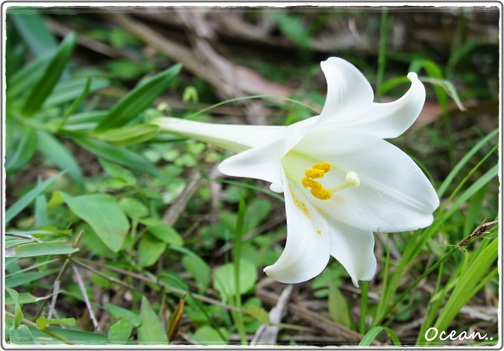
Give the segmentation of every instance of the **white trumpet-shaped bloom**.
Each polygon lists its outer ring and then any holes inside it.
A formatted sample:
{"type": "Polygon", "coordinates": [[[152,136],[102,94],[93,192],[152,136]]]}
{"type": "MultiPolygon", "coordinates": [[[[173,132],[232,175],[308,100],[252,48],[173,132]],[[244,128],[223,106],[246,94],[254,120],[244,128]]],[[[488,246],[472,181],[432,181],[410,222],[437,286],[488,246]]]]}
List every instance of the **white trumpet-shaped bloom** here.
{"type": "Polygon", "coordinates": [[[430,182],[409,156],[383,139],[397,137],[410,127],[420,113],[425,100],[425,89],[415,73],[407,74],[412,85],[402,98],[390,103],[375,103],[372,87],[359,70],[344,59],[332,57],[320,64],[328,84],[327,98],[321,114],[289,126],[260,126],[209,124],[172,118],[160,118],[153,121],[164,131],[190,137],[226,148],[238,153],[221,163],[219,170],[226,175],[259,179],[270,182],[272,191],[284,193],[287,219],[287,239],[285,249],[276,263],[263,269],[267,275],[280,282],[291,283],[303,282],[321,273],[332,256],[344,266],[356,287],[359,280],[371,280],[376,270],[376,259],[374,255],[374,231],[396,232],[417,229],[431,225],[434,211],[439,205],[439,200],[430,182]]]}

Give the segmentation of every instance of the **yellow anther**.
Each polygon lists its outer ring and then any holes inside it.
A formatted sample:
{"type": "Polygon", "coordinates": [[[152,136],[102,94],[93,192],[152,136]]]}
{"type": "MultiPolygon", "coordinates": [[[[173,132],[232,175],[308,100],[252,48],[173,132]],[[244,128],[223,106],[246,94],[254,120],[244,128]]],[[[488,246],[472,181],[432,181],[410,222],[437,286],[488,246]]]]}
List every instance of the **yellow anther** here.
{"type": "Polygon", "coordinates": [[[305,173],[306,177],[311,178],[321,178],[323,177],[325,173],[323,170],[317,169],[309,169],[305,171],[305,173]]]}
{"type": "Polygon", "coordinates": [[[322,188],[322,184],[318,182],[308,178],[303,178],[301,182],[304,187],[306,188],[310,187],[311,188],[322,188]]]}
{"type": "Polygon", "coordinates": [[[332,198],[332,193],[326,189],[322,188],[318,189],[317,188],[314,188],[310,189],[311,194],[318,199],[323,200],[327,200],[332,198]]]}
{"type": "Polygon", "coordinates": [[[323,232],[321,230],[317,230],[317,234],[321,235],[320,234],[323,232]]]}
{"type": "Polygon", "coordinates": [[[314,164],[312,168],[315,169],[321,170],[325,173],[329,172],[331,169],[331,164],[328,162],[322,162],[320,163],[314,164]]]}

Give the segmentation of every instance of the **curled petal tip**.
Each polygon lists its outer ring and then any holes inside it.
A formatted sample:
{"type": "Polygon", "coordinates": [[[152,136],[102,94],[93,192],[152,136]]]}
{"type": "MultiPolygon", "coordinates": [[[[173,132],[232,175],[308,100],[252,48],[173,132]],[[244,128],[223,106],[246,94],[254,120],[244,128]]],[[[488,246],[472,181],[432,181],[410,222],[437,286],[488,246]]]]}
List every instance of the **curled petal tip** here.
{"type": "Polygon", "coordinates": [[[357,280],[352,279],[352,281],[353,285],[357,288],[359,288],[359,285],[357,280]]]}
{"type": "Polygon", "coordinates": [[[407,78],[412,82],[416,81],[417,79],[418,81],[418,77],[417,73],[413,72],[409,72],[411,73],[408,73],[407,78]]]}

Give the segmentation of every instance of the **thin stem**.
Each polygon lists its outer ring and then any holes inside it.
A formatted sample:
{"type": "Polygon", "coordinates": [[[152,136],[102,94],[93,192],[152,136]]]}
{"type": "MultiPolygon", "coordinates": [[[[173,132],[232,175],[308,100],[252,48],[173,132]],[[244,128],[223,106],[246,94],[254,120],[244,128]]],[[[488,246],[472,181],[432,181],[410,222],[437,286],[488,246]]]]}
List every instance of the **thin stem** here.
{"type": "MultiPolygon", "coordinates": [[[[244,225],[245,207],[245,201],[242,196],[240,198],[238,211],[238,215],[235,233],[234,261],[234,268],[235,290],[235,306],[241,310],[241,304],[240,279],[240,265],[241,253],[243,229],[244,225]]],[[[244,326],[243,315],[239,312],[235,312],[233,313],[242,344],[245,345],[247,344],[247,337],[246,332],[244,326]]]]}

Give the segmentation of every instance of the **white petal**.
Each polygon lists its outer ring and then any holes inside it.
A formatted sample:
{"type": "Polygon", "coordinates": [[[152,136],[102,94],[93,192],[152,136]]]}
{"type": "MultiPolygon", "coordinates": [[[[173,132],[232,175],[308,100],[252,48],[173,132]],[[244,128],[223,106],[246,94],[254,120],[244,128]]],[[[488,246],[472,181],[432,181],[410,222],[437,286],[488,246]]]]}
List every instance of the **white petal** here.
{"type": "Polygon", "coordinates": [[[374,231],[399,231],[414,230],[431,225],[433,218],[432,212],[439,206],[439,200],[434,189],[425,175],[409,156],[393,145],[373,136],[348,131],[311,134],[300,142],[295,149],[323,161],[331,162],[333,169],[324,176],[325,188],[336,186],[344,181],[347,172],[352,171],[358,174],[360,184],[359,188],[350,187],[335,193],[330,200],[313,199],[317,206],[323,206],[327,214],[339,222],[343,222],[358,228],[374,231]]]}
{"type": "Polygon", "coordinates": [[[349,274],[354,285],[358,287],[358,280],[368,280],[372,279],[376,271],[377,264],[374,252],[374,237],[372,232],[359,229],[340,223],[333,223],[330,226],[330,239],[331,255],[342,264],[349,274]]]}
{"type": "Polygon", "coordinates": [[[387,103],[373,103],[371,108],[353,123],[347,125],[346,127],[364,133],[368,133],[381,138],[394,138],[405,132],[413,123],[419,115],[425,102],[426,94],[424,86],[415,73],[410,73],[408,76],[412,83],[410,89],[399,99],[393,102],[387,103]]]}
{"type": "Polygon", "coordinates": [[[310,279],[320,274],[327,265],[330,255],[329,235],[327,223],[316,210],[299,191],[297,185],[293,184],[291,189],[294,193],[294,197],[290,190],[286,188],[285,197],[287,220],[287,240],[285,248],[280,258],[273,265],[269,266],[264,269],[265,273],[270,277],[278,281],[285,283],[299,283],[310,279]]]}
{"type": "Polygon", "coordinates": [[[317,120],[312,118],[290,126],[286,127],[278,138],[267,144],[256,147],[242,152],[223,161],[219,167],[220,172],[230,176],[251,178],[264,180],[275,184],[273,187],[274,191],[282,189],[285,185],[283,182],[283,173],[281,161],[285,154],[290,150],[309,132],[317,120]]]}
{"type": "Polygon", "coordinates": [[[165,132],[171,133],[188,137],[224,148],[234,152],[240,152],[251,148],[270,143],[281,135],[287,127],[281,126],[232,125],[204,123],[176,118],[163,117],[152,120],[151,123],[158,125],[165,132]]]}
{"type": "Polygon", "coordinates": [[[372,105],[374,96],[372,88],[370,84],[361,72],[353,65],[347,61],[336,57],[332,57],[321,63],[321,67],[324,73],[327,83],[327,97],[323,109],[321,113],[319,122],[321,125],[327,122],[343,123],[346,121],[350,121],[354,120],[358,110],[364,110],[372,105]]]}

